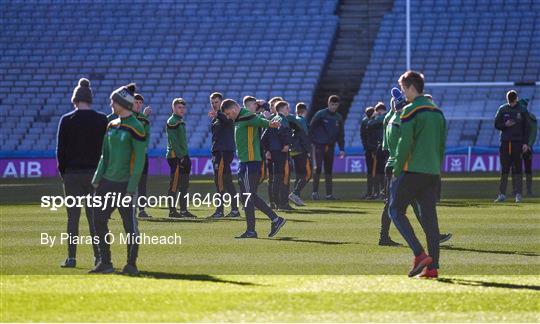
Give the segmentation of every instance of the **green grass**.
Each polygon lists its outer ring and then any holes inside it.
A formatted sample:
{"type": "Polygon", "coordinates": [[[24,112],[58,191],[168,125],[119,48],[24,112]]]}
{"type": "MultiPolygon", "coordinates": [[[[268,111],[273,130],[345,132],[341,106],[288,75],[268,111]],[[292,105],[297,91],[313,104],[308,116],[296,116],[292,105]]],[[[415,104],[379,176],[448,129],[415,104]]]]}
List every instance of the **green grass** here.
{"type": "Polygon", "coordinates": [[[172,278],[132,278],[121,276],[63,276],[14,276],[3,280],[2,321],[53,321],[57,322],[100,321],[132,321],[141,322],[202,321],[206,322],[223,321],[349,321],[485,321],[538,322],[538,291],[531,290],[538,280],[536,276],[468,276],[439,281],[412,280],[402,276],[246,276],[194,276],[178,275],[172,278]]]}
{"type": "MultiPolygon", "coordinates": [[[[120,275],[94,276],[85,274],[92,264],[91,247],[79,246],[77,269],[62,269],[57,265],[66,255],[66,245],[57,245],[52,248],[38,244],[41,231],[56,235],[65,230],[65,211],[49,212],[37,204],[41,195],[61,194],[61,188],[55,179],[5,181],[0,187],[0,227],[1,321],[59,321],[407,321],[540,321],[540,211],[540,198],[529,199],[523,204],[492,204],[491,199],[497,187],[496,178],[488,176],[473,177],[455,176],[444,180],[443,199],[438,208],[441,231],[454,233],[454,238],[441,249],[440,280],[409,280],[405,274],[410,266],[411,253],[407,247],[390,248],[377,246],[382,203],[354,200],[362,194],[364,186],[358,179],[340,178],[336,180],[336,192],[343,200],[335,202],[318,202],[284,215],[289,221],[275,239],[237,241],[233,237],[245,229],[244,220],[207,221],[202,218],[212,213],[208,208],[191,209],[202,219],[190,221],[168,221],[165,209],[150,209],[155,220],[139,222],[140,231],[152,235],[169,235],[176,232],[182,237],[182,244],[166,246],[141,245],[139,261],[142,277],[128,277],[120,275]]],[[[206,179],[199,179],[192,182],[191,192],[212,192],[212,183],[206,179]]],[[[125,247],[117,244],[112,249],[114,265],[119,269],[125,261],[125,247]]],[[[149,193],[164,194],[167,179],[155,177],[150,184],[149,193]]],[[[260,237],[265,239],[270,223],[258,213],[257,226],[260,237]]],[[[110,225],[113,233],[119,233],[122,227],[116,212],[110,225]]],[[[87,234],[87,224],[84,215],[81,219],[81,234],[87,234]]],[[[396,240],[405,243],[392,227],[391,235],[396,240]]]]}

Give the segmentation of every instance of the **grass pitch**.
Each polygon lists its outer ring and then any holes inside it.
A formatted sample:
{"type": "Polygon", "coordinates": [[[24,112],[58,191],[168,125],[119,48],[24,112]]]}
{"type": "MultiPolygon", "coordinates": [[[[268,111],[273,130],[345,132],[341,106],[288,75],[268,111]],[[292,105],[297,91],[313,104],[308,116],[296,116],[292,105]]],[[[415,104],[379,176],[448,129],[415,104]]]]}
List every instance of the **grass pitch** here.
{"type": "MultiPolygon", "coordinates": [[[[12,321],[267,321],[540,321],[540,266],[540,201],[537,197],[519,205],[508,202],[502,205],[490,203],[498,184],[495,177],[446,177],[443,186],[443,199],[438,208],[441,232],[452,232],[455,236],[441,250],[440,280],[410,280],[405,275],[411,263],[411,253],[407,247],[379,247],[377,243],[382,203],[356,200],[364,191],[364,184],[355,179],[336,179],[335,192],[342,200],[335,202],[308,202],[309,206],[284,214],[289,221],[276,238],[239,241],[232,238],[245,229],[244,219],[212,221],[204,220],[213,210],[206,208],[191,209],[201,218],[193,221],[168,221],[166,209],[149,209],[155,219],[139,222],[140,231],[152,235],[169,235],[175,232],[182,236],[182,244],[165,246],[145,245],[140,248],[139,266],[142,277],[128,277],[120,275],[86,275],[93,262],[90,246],[79,246],[77,269],[60,269],[59,264],[66,255],[66,245],[50,247],[39,245],[40,232],[57,235],[65,230],[66,210],[52,212],[39,208],[40,195],[62,194],[57,180],[7,180],[0,186],[1,208],[0,225],[1,321],[12,321]]],[[[125,246],[112,245],[114,267],[121,268],[125,261],[125,246]]],[[[211,181],[200,179],[192,182],[191,192],[214,192],[211,181]]],[[[149,194],[165,194],[166,178],[155,178],[150,183],[149,194]]],[[[257,226],[259,237],[266,238],[270,223],[258,213],[257,226]]],[[[119,233],[122,227],[116,212],[111,223],[111,231],[119,233]]],[[[87,234],[86,218],[81,216],[81,234],[87,234]]],[[[405,244],[393,227],[390,234],[395,240],[405,244]]]]}

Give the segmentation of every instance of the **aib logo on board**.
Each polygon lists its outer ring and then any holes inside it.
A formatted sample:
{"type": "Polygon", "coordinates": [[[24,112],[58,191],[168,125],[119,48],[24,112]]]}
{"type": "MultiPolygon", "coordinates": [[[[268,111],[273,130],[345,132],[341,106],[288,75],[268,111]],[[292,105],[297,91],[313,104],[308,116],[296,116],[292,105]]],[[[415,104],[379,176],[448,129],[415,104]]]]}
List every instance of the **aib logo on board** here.
{"type": "Polygon", "coordinates": [[[365,164],[364,162],[365,158],[363,157],[347,157],[346,164],[346,172],[356,173],[360,173],[365,171],[365,164]]]}
{"type": "Polygon", "coordinates": [[[456,158],[452,159],[451,158],[450,171],[454,172],[458,172],[463,171],[463,164],[461,160],[462,159],[456,158]]]}
{"type": "Polygon", "coordinates": [[[447,155],[446,158],[446,162],[445,171],[450,172],[462,172],[466,171],[466,162],[467,156],[465,155],[447,155]]]}

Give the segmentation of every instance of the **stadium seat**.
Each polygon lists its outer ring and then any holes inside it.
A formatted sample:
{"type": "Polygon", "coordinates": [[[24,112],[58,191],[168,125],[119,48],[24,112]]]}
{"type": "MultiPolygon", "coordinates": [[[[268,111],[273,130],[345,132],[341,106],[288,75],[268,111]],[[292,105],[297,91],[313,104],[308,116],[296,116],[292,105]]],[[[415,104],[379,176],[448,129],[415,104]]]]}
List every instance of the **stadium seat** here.
{"type": "MultiPolygon", "coordinates": [[[[419,2],[411,1],[413,11],[430,19],[411,19],[411,47],[412,69],[423,72],[427,82],[483,82],[506,81],[517,82],[525,80],[532,81],[540,80],[540,60],[531,57],[540,57],[540,33],[533,33],[530,27],[534,21],[540,21],[539,3],[525,0],[474,0],[463,2],[448,0],[424,0],[419,2]],[[510,9],[521,8],[519,23],[505,24],[495,23],[498,19],[506,21],[509,17],[510,9]],[[527,21],[531,24],[523,25],[527,21]]],[[[533,99],[530,104],[533,111],[539,111],[540,101],[534,96],[540,92],[538,87],[519,86],[515,87],[497,86],[486,86],[470,88],[460,87],[428,87],[425,92],[432,94],[436,103],[442,108],[449,122],[447,146],[469,145],[486,146],[498,145],[498,132],[493,126],[493,118],[497,109],[505,100],[504,95],[511,88],[517,89],[521,97],[533,99]]],[[[393,8],[383,18],[363,80],[350,108],[347,124],[358,125],[363,116],[363,110],[381,100],[389,104],[389,92],[405,69],[405,40],[403,29],[405,18],[405,0],[396,0],[393,8]]],[[[357,147],[361,145],[355,137],[347,137],[347,147],[357,147]]]]}
{"type": "MultiPolygon", "coordinates": [[[[154,107],[152,119],[154,125],[150,149],[164,149],[166,144],[162,126],[170,112],[170,102],[175,97],[184,97],[188,102],[189,113],[186,118],[190,131],[194,131],[189,148],[198,149],[208,146],[209,140],[207,111],[209,93],[219,91],[239,101],[244,95],[253,94],[266,98],[275,90],[279,90],[292,105],[301,100],[309,104],[332,42],[338,21],[335,15],[338,0],[263,1],[259,0],[249,1],[233,0],[210,2],[181,1],[156,3],[130,3],[130,10],[126,12],[124,2],[102,2],[86,4],[92,15],[73,17],[80,3],[51,1],[35,2],[3,2],[2,44],[7,45],[0,59],[0,96],[2,103],[16,107],[31,105],[41,109],[13,109],[0,113],[4,122],[15,123],[23,121],[35,127],[47,124],[54,130],[61,115],[73,109],[69,99],[79,77],[89,77],[94,91],[94,107],[106,113],[110,112],[108,96],[113,89],[129,82],[136,82],[147,103],[154,107]],[[261,21],[260,17],[272,13],[272,21],[261,21]],[[126,46],[125,36],[132,37],[134,45],[126,46]],[[119,18],[114,12],[125,11],[125,16],[119,18]],[[218,23],[225,17],[229,24],[218,23]]],[[[0,150],[55,149],[55,132],[41,132],[39,138],[33,132],[19,133],[17,140],[2,141],[0,150]]]]}

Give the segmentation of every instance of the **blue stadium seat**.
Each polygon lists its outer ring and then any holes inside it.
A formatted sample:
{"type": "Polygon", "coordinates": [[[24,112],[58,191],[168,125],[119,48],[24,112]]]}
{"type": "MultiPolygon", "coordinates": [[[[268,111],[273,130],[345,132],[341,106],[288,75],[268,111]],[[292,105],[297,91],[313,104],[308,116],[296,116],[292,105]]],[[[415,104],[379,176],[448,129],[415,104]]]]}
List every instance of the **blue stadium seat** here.
{"type": "MultiPolygon", "coordinates": [[[[478,0],[464,1],[442,0],[411,1],[414,11],[430,19],[411,20],[412,68],[424,74],[427,82],[477,82],[540,80],[540,51],[540,33],[533,33],[534,22],[540,21],[540,2],[524,0],[478,0]],[[508,21],[510,12],[517,10],[521,13],[515,23],[502,24],[498,21],[508,21]]],[[[509,86],[467,88],[459,87],[428,87],[426,91],[431,93],[450,121],[447,146],[468,145],[496,145],[498,140],[497,131],[493,128],[492,120],[496,110],[504,101],[504,95],[509,86]],[[472,118],[476,119],[476,124],[463,122],[472,118]]],[[[352,104],[347,123],[357,125],[362,117],[364,108],[380,100],[389,101],[389,89],[397,84],[397,79],[405,69],[405,37],[403,29],[405,0],[396,0],[392,11],[384,16],[371,55],[371,59],[359,90],[352,104]]],[[[521,97],[530,98],[540,93],[539,87],[521,87],[516,87],[521,97]]],[[[347,139],[347,146],[360,146],[358,140],[354,136],[347,139]]],[[[530,104],[534,112],[540,108],[540,100],[535,98],[530,104]]]]}

